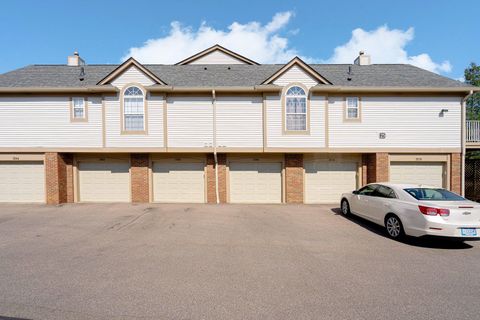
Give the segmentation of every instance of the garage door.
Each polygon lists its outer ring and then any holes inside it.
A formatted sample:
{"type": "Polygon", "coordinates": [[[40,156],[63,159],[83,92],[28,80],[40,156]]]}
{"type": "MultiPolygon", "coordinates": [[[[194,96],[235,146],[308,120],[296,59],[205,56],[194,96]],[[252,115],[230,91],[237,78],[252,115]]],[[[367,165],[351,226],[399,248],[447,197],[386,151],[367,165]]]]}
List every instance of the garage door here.
{"type": "Polygon", "coordinates": [[[170,162],[153,162],[153,197],[155,202],[174,203],[205,203],[204,163],[194,162],[178,162],[174,163],[170,162]]]}
{"type": "Polygon", "coordinates": [[[282,179],[281,175],[282,163],[254,162],[233,162],[229,164],[230,198],[230,203],[281,203],[282,199],[282,179]]]}
{"type": "Polygon", "coordinates": [[[0,202],[45,202],[45,174],[43,162],[0,162],[0,202]]]}
{"type": "Polygon", "coordinates": [[[357,188],[357,163],[353,162],[341,162],[319,161],[309,161],[305,163],[305,203],[338,203],[339,200],[342,193],[349,192],[357,188]]]}
{"type": "Polygon", "coordinates": [[[423,184],[441,187],[444,187],[444,162],[424,162],[420,163],[416,162],[392,162],[390,168],[390,182],[395,183],[402,183],[423,184]]]}
{"type": "Polygon", "coordinates": [[[121,162],[103,161],[105,162],[79,162],[78,166],[79,192],[79,201],[86,202],[130,202],[130,191],[129,164],[127,161],[121,162]]]}

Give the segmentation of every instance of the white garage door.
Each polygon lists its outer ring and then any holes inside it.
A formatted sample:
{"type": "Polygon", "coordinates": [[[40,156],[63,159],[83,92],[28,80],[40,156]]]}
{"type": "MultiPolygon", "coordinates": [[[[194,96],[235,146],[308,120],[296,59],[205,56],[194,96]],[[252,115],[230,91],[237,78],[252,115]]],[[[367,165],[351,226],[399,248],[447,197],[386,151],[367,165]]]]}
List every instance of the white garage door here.
{"type": "Polygon", "coordinates": [[[0,202],[45,202],[45,172],[43,162],[0,162],[0,202]]]}
{"type": "Polygon", "coordinates": [[[353,191],[357,188],[357,163],[353,162],[341,162],[319,161],[309,161],[305,163],[305,203],[338,203],[339,200],[342,193],[353,191]]]}
{"type": "Polygon", "coordinates": [[[79,192],[79,201],[86,202],[130,202],[130,192],[129,163],[126,161],[119,162],[107,161],[102,162],[79,162],[78,166],[79,192]]]}
{"type": "Polygon", "coordinates": [[[395,183],[401,183],[424,184],[440,187],[444,187],[444,169],[445,167],[443,162],[392,162],[390,168],[390,182],[395,183]]]}
{"type": "Polygon", "coordinates": [[[204,163],[196,162],[186,163],[188,162],[153,162],[153,196],[155,202],[174,203],[205,203],[205,190],[204,163]]]}
{"type": "Polygon", "coordinates": [[[282,179],[281,175],[282,163],[256,162],[233,162],[229,164],[230,177],[230,203],[281,203],[282,199],[282,179]]]}

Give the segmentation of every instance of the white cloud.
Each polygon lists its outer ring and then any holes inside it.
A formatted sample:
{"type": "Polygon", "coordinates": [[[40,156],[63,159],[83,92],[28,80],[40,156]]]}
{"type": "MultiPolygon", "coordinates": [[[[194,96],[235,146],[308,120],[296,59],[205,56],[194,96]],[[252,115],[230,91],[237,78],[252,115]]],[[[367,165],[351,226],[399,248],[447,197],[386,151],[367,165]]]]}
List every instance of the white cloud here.
{"type": "Polygon", "coordinates": [[[142,46],[130,48],[122,60],[126,60],[130,55],[142,63],[153,63],[172,64],[201,51],[215,44],[219,44],[229,49],[261,63],[286,63],[295,56],[299,56],[306,61],[310,63],[322,62],[327,63],[352,63],[357,56],[359,51],[363,50],[372,57],[372,63],[408,63],[437,73],[444,72],[450,72],[452,67],[449,61],[436,62],[426,53],[415,55],[409,55],[405,48],[414,38],[414,29],[410,28],[406,30],[396,29],[391,29],[387,26],[381,26],[371,31],[366,31],[360,28],[353,30],[350,40],[334,49],[332,56],[325,61],[318,57],[309,57],[301,56],[298,50],[289,45],[288,37],[293,37],[298,33],[298,29],[290,30],[284,30],[294,15],[291,11],[276,13],[270,22],[264,24],[254,21],[245,23],[233,22],[226,30],[216,29],[202,22],[198,29],[183,25],[177,21],[171,22],[169,32],[163,37],[147,40],[142,46]]]}
{"type": "MultiPolygon", "coordinates": [[[[293,16],[292,12],[288,11],[275,14],[271,21],[264,25],[255,21],[242,24],[234,21],[226,30],[215,29],[203,22],[198,29],[183,26],[178,22],[172,22],[170,32],[164,37],[148,40],[142,46],[130,48],[128,52],[121,60],[126,60],[130,55],[142,63],[159,63],[168,64],[175,63],[187,57],[197,53],[215,44],[219,44],[229,49],[261,63],[284,63],[299,54],[296,49],[289,47],[288,39],[279,32],[286,26],[293,16]]],[[[310,61],[312,59],[304,58],[310,61]]]]}
{"type": "Polygon", "coordinates": [[[444,61],[440,63],[434,62],[428,54],[424,53],[412,56],[408,54],[405,48],[414,38],[414,29],[410,28],[406,30],[394,29],[389,29],[388,26],[382,26],[372,31],[368,31],[358,28],[352,31],[352,36],[349,41],[342,45],[335,48],[333,55],[325,62],[332,63],[352,63],[361,49],[371,56],[372,63],[405,63],[414,65],[424,69],[438,73],[443,72],[450,72],[452,67],[449,61],[444,61]]]}

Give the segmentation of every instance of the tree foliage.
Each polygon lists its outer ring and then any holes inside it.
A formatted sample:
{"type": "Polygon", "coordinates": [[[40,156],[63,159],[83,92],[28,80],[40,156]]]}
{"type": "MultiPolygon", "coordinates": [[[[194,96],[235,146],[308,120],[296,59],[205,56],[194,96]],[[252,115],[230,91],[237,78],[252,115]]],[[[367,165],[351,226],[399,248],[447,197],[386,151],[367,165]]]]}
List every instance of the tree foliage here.
{"type": "MultiPolygon", "coordinates": [[[[480,120],[480,92],[477,92],[467,99],[466,103],[467,105],[467,116],[466,114],[468,120],[480,120]]],[[[465,81],[467,83],[474,86],[480,86],[480,66],[472,62],[464,71],[465,81]]]]}

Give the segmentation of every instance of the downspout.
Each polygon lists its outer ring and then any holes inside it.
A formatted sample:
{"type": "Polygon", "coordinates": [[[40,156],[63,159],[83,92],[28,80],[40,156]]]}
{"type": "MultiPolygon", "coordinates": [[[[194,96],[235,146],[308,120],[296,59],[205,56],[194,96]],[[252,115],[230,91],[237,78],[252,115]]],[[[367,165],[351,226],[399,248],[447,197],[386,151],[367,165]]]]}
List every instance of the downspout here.
{"type": "Polygon", "coordinates": [[[212,97],[213,117],[213,149],[214,153],[215,173],[215,182],[216,200],[216,204],[220,203],[219,199],[218,178],[218,161],[217,154],[216,123],[216,96],[215,89],[212,89],[212,97]]]}
{"type": "Polygon", "coordinates": [[[462,151],[461,156],[461,195],[465,197],[465,173],[466,139],[466,101],[469,97],[473,95],[473,90],[470,90],[469,94],[463,98],[462,103],[462,113],[461,111],[462,124],[461,129],[462,127],[461,140],[461,147],[462,151]]]}

